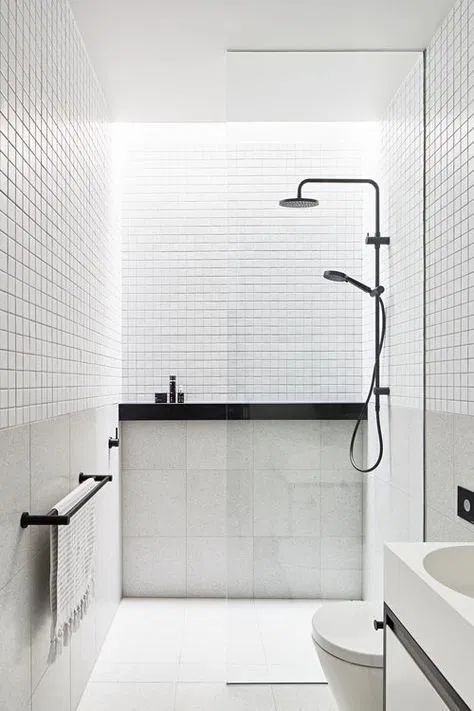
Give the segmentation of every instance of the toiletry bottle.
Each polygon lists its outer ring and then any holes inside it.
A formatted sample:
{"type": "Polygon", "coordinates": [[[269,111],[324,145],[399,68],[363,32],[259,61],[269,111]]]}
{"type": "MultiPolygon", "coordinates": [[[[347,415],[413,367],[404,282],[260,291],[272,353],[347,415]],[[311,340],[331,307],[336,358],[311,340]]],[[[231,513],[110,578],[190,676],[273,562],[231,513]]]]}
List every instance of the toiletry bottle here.
{"type": "Polygon", "coordinates": [[[178,393],[177,400],[179,404],[185,403],[184,402],[184,392],[182,387],[179,387],[178,389],[178,393]]]}
{"type": "Polygon", "coordinates": [[[176,403],[176,376],[174,375],[170,375],[169,382],[169,400],[170,404],[172,404],[176,403]]]}

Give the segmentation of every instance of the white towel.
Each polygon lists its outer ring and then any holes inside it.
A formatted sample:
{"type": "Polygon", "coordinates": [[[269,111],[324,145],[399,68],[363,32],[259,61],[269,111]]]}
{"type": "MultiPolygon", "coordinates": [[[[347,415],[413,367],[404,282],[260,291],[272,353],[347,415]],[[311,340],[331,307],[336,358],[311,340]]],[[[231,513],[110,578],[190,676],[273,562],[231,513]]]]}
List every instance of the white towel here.
{"type": "MultiPolygon", "coordinates": [[[[71,519],[68,526],[50,526],[50,584],[51,628],[50,662],[54,660],[68,642],[72,632],[76,630],[86,612],[94,590],[95,532],[95,503],[92,497],[71,519]]],[[[97,483],[92,479],[88,479],[57,503],[54,509],[59,515],[65,514],[89,492],[97,483]]]]}

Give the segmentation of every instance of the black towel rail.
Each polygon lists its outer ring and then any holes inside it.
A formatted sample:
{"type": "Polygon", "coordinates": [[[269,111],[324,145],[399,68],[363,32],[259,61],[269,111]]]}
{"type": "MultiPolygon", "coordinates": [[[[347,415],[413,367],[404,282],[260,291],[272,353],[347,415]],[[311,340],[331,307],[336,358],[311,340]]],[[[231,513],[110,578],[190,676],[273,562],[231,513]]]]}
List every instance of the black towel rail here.
{"type": "Polygon", "coordinates": [[[69,525],[71,517],[84,506],[104,485],[112,480],[112,475],[87,475],[81,472],[79,475],[79,484],[89,479],[94,479],[98,484],[92,489],[76,504],[65,514],[61,515],[57,514],[54,509],[49,512],[45,515],[33,515],[27,512],[23,512],[21,518],[21,527],[26,528],[31,525],[51,525],[55,526],[64,525],[69,525]]]}

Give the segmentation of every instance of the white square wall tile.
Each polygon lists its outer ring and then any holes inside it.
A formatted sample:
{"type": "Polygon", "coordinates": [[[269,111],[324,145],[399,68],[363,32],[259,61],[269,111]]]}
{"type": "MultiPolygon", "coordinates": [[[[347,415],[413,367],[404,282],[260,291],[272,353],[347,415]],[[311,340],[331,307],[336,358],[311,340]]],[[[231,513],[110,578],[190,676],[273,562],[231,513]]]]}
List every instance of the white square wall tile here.
{"type": "Polygon", "coordinates": [[[168,536],[177,537],[186,535],[186,493],[187,487],[185,470],[122,470],[123,536],[168,536]]]}
{"type": "Polygon", "coordinates": [[[156,470],[183,469],[186,465],[186,423],[173,421],[128,421],[121,424],[122,449],[122,465],[123,469],[156,470]]]}
{"type": "MultiPolygon", "coordinates": [[[[364,234],[364,198],[358,185],[341,191],[321,186],[325,220],[319,211],[302,215],[300,211],[285,211],[277,205],[282,196],[295,191],[298,180],[309,173],[330,176],[339,173],[358,177],[364,171],[364,154],[374,138],[364,128],[351,144],[346,129],[334,128],[331,139],[314,123],[310,142],[296,141],[282,137],[267,141],[237,138],[231,127],[220,124],[194,128],[194,140],[185,126],[179,138],[176,126],[150,126],[144,136],[142,127],[126,127],[117,134],[123,154],[122,267],[123,283],[124,397],[129,401],[152,401],[154,392],[167,389],[169,375],[175,373],[188,401],[335,401],[360,399],[362,372],[362,338],[361,297],[355,290],[336,291],[322,277],[323,270],[331,266],[358,275],[362,268],[361,238],[364,234]],[[174,189],[170,196],[169,175],[173,175],[174,189]],[[159,210],[149,211],[150,200],[159,210]]],[[[299,135],[302,127],[295,123],[292,134],[299,135]]],[[[214,460],[210,468],[222,466],[214,460]]]]}
{"type": "Polygon", "coordinates": [[[226,573],[227,567],[227,553],[226,538],[208,537],[189,537],[187,541],[187,595],[193,597],[225,597],[227,592],[227,577],[226,573]]]}
{"type": "Polygon", "coordinates": [[[225,468],[217,471],[196,470],[188,469],[187,478],[187,533],[188,537],[205,536],[225,536],[227,531],[226,483],[227,478],[225,468]]]}
{"type": "Polygon", "coordinates": [[[146,537],[126,537],[123,541],[123,592],[125,596],[172,597],[182,597],[186,595],[186,537],[146,537]]]}

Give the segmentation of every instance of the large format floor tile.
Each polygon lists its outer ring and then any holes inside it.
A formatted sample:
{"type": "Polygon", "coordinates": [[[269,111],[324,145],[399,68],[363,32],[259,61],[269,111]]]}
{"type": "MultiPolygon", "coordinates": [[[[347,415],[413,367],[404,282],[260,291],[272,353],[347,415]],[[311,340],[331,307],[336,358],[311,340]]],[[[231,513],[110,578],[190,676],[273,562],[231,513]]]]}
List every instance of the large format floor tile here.
{"type": "Polygon", "coordinates": [[[336,711],[327,687],[311,638],[311,619],[321,600],[286,600],[124,599],[121,605],[105,643],[78,711],[147,711],[280,711],[336,711]]]}
{"type": "Polygon", "coordinates": [[[87,687],[77,711],[174,711],[175,705],[175,685],[170,683],[103,683],[91,682],[87,687]]]}
{"type": "Polygon", "coordinates": [[[176,700],[175,711],[275,711],[275,705],[271,686],[267,685],[249,686],[227,686],[223,684],[204,684],[179,684],[176,691],[176,700]]]}

